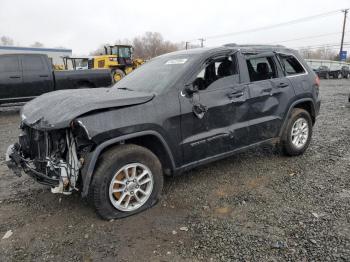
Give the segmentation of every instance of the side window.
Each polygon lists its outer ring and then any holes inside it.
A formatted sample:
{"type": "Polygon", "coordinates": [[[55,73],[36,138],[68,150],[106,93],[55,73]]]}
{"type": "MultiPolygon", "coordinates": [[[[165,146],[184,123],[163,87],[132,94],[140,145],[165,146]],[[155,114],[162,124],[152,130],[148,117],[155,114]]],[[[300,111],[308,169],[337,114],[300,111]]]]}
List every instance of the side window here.
{"type": "Polygon", "coordinates": [[[263,80],[277,78],[278,76],[276,66],[273,57],[269,56],[265,56],[267,57],[248,57],[246,60],[250,78],[251,83],[252,82],[257,81],[261,81],[263,80]]]}
{"type": "Polygon", "coordinates": [[[293,56],[280,55],[280,59],[282,63],[283,68],[287,76],[288,75],[293,75],[305,73],[305,71],[303,67],[297,59],[293,56]]]}
{"type": "Polygon", "coordinates": [[[193,84],[197,86],[199,90],[205,90],[208,86],[212,84],[218,80],[229,76],[238,75],[238,71],[237,64],[235,58],[235,57],[230,56],[228,57],[224,57],[216,59],[209,64],[199,72],[193,84]]]}
{"type": "Polygon", "coordinates": [[[16,72],[20,71],[19,65],[18,58],[17,56],[0,56],[0,73],[9,72],[16,72]]]}
{"type": "Polygon", "coordinates": [[[23,70],[26,71],[43,71],[45,70],[45,66],[41,56],[30,56],[24,55],[23,57],[22,55],[22,60],[23,70]]]}

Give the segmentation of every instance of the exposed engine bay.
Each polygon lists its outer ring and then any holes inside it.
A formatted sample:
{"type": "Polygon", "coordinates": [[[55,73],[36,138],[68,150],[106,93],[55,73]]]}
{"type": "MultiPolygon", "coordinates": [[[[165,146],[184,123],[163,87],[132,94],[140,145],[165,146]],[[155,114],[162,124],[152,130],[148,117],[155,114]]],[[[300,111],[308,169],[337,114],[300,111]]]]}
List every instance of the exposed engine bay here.
{"type": "Polygon", "coordinates": [[[42,184],[51,186],[52,193],[58,193],[69,194],[75,190],[79,190],[80,172],[84,162],[84,153],[91,143],[85,139],[79,128],[75,130],[77,134],[70,128],[45,131],[38,130],[22,124],[21,128],[22,132],[19,138],[19,142],[9,147],[6,155],[7,165],[12,165],[12,169],[16,175],[21,176],[21,170],[22,170],[42,184]]]}
{"type": "Polygon", "coordinates": [[[68,194],[75,190],[81,190],[83,197],[87,195],[93,169],[91,169],[88,177],[85,182],[84,163],[88,167],[89,155],[97,146],[92,138],[102,131],[91,126],[98,124],[95,120],[89,123],[90,129],[78,117],[92,111],[107,110],[111,108],[125,107],[144,103],[153,99],[155,94],[132,92],[124,90],[105,88],[98,89],[64,90],[48,93],[38,97],[23,106],[20,113],[21,117],[21,134],[18,142],[8,147],[6,154],[6,164],[18,177],[24,172],[32,177],[39,183],[50,186],[53,193],[63,193],[68,194]]]}

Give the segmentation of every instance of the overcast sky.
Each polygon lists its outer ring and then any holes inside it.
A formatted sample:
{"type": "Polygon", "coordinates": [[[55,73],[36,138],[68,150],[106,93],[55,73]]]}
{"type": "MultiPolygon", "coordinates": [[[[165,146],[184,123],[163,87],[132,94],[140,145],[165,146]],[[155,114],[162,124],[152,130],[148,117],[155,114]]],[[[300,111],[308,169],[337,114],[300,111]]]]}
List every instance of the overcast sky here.
{"type": "MultiPolygon", "coordinates": [[[[242,31],[284,22],[331,11],[350,7],[350,0],[295,0],[291,1],[273,0],[203,0],[199,1],[183,0],[138,0],[129,1],[107,0],[102,1],[92,0],[0,0],[0,35],[6,35],[14,39],[16,44],[27,46],[36,41],[42,42],[46,47],[53,47],[62,46],[73,49],[73,53],[78,55],[87,54],[103,43],[112,43],[119,39],[131,38],[141,35],[147,31],[160,32],[166,40],[178,42],[196,39],[201,37],[208,38],[204,45],[211,46],[227,43],[280,43],[287,46],[296,47],[309,45],[336,44],[340,41],[343,16],[341,12],[307,22],[251,33],[235,35],[223,38],[209,39],[210,36],[242,31]],[[312,36],[318,36],[325,34],[333,34],[325,36],[309,39],[290,41],[285,40],[297,39],[312,36]]],[[[347,25],[347,35],[344,42],[350,42],[350,14],[347,25]]],[[[194,44],[200,43],[194,40],[194,44]]]]}

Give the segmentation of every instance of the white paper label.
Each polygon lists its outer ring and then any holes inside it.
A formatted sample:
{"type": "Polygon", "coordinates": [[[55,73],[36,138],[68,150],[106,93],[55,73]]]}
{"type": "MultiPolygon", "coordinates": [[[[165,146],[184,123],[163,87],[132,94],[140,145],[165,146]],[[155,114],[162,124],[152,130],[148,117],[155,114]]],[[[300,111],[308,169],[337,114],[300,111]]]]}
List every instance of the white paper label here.
{"type": "Polygon", "coordinates": [[[177,59],[169,60],[166,62],[166,66],[167,65],[183,64],[186,63],[188,59],[186,58],[182,58],[184,59],[177,59]]]}

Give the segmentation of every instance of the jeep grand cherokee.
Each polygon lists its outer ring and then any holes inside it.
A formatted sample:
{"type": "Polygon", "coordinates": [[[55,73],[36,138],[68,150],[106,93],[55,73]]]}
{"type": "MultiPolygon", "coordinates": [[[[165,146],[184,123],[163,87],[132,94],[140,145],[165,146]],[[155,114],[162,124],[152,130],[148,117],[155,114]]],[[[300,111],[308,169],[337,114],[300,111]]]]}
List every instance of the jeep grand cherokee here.
{"type": "Polygon", "coordinates": [[[156,203],[160,196],[163,184],[163,175],[175,175],[200,165],[229,156],[237,152],[265,144],[277,144],[285,154],[292,156],[303,154],[310,142],[313,127],[320,108],[319,91],[319,79],[295,51],[279,46],[246,46],[229,45],[221,47],[188,50],[171,53],[154,58],[109,89],[92,89],[55,92],[43,95],[26,104],[21,111],[21,134],[18,142],[7,149],[7,165],[19,176],[23,171],[41,183],[51,187],[52,192],[68,194],[75,190],[80,191],[83,197],[88,197],[101,217],[108,219],[125,217],[149,208],[156,203]]]}

